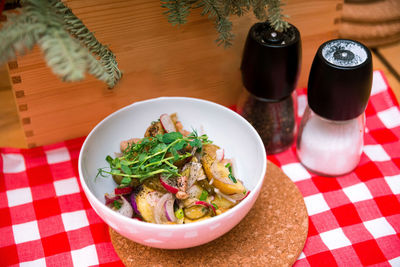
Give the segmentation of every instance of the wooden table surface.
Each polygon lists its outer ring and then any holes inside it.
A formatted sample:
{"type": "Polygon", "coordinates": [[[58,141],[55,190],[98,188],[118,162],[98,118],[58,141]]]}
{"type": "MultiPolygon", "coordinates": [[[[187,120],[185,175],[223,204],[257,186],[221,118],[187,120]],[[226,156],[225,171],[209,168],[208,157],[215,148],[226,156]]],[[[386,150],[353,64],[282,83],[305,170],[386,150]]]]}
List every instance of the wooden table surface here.
{"type": "MultiPolygon", "coordinates": [[[[24,136],[24,133],[20,124],[16,106],[8,80],[9,78],[5,69],[0,67],[0,142],[0,147],[13,147],[26,148],[27,146],[24,136]]],[[[393,90],[398,100],[400,101],[400,82],[384,63],[385,60],[400,74],[400,44],[394,45],[378,49],[379,53],[383,59],[374,54],[373,55],[374,70],[382,70],[387,78],[391,87],[393,90]]]]}

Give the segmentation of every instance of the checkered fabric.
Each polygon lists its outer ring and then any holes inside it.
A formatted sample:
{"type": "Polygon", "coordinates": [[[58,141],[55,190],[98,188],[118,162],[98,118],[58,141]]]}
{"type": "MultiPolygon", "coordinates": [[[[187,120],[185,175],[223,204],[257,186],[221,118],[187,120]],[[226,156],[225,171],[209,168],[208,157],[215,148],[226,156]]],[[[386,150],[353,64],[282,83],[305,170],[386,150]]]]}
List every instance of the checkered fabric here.
{"type": "MultiPolygon", "coordinates": [[[[351,174],[337,178],[328,178],[317,176],[307,171],[296,158],[294,146],[285,152],[267,158],[279,166],[295,183],[303,194],[309,215],[309,235],[304,249],[295,266],[358,266],[363,265],[400,266],[400,114],[399,107],[381,72],[375,70],[372,94],[366,112],[366,130],[364,152],[359,165],[351,174]]],[[[90,206],[83,192],[78,179],[77,161],[84,137],[52,145],[30,149],[0,148],[0,266],[88,266],[92,265],[109,266],[122,266],[111,244],[106,224],[98,217],[90,206]]],[[[299,90],[298,107],[301,115],[306,105],[306,96],[304,90],[299,90]]]]}

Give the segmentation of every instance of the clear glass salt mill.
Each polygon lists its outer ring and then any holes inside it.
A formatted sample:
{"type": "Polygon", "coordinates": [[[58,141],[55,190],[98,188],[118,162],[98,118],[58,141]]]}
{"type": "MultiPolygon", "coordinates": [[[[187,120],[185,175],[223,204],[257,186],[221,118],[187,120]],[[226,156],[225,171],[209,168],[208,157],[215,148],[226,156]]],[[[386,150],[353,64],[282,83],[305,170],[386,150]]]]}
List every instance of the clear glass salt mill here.
{"type": "Polygon", "coordinates": [[[290,147],[293,143],[296,130],[296,98],[294,90],[296,86],[300,70],[301,58],[301,41],[300,34],[297,28],[292,25],[284,32],[276,32],[267,21],[263,23],[257,23],[251,27],[246,40],[241,65],[242,80],[245,88],[238,102],[238,112],[251,123],[260,135],[263,141],[268,154],[278,153],[290,147]]]}
{"type": "Polygon", "coordinates": [[[303,165],[312,172],[324,176],[339,176],[344,175],[354,170],[359,163],[363,148],[364,140],[365,118],[364,112],[367,105],[370,94],[372,82],[372,58],[369,49],[359,42],[343,39],[337,39],[326,42],[320,46],[314,59],[311,69],[308,84],[308,105],[302,119],[297,140],[297,155],[303,165]]]}

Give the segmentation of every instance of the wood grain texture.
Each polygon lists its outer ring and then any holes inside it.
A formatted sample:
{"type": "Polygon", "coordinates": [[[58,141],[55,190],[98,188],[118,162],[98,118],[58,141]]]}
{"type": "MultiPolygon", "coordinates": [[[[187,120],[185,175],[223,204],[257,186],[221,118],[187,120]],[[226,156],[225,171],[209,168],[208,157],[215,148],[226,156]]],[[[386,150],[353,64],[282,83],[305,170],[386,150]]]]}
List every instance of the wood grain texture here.
{"type": "MultiPolygon", "coordinates": [[[[233,17],[235,40],[233,48],[224,49],[215,45],[214,40],[218,37],[210,20],[199,15],[199,11],[193,11],[186,26],[172,27],[162,13],[159,1],[137,0],[133,1],[119,0],[71,0],[66,2],[72,9],[96,35],[101,42],[108,44],[115,54],[124,75],[121,81],[113,91],[107,90],[105,84],[90,77],[81,82],[71,83],[62,83],[46,65],[38,48],[24,57],[18,59],[18,68],[9,71],[12,77],[20,77],[22,82],[13,84],[13,91],[25,91],[25,96],[16,100],[18,106],[27,104],[27,109],[19,112],[21,118],[31,117],[31,123],[23,125],[25,132],[35,133],[26,137],[27,142],[42,145],[85,135],[102,119],[116,110],[135,101],[162,96],[185,96],[202,98],[226,105],[235,104],[242,89],[239,66],[245,38],[250,27],[256,20],[251,14],[239,18],[233,17]]],[[[296,25],[301,32],[303,44],[303,62],[299,85],[305,87],[311,62],[318,47],[321,43],[336,36],[337,30],[334,20],[339,16],[335,7],[341,0],[312,1],[297,0],[289,2],[284,8],[286,13],[291,15],[290,22],[296,25]]]]}
{"type": "MultiPolygon", "coordinates": [[[[379,51],[395,70],[399,75],[400,73],[400,42],[397,43],[397,44],[389,46],[379,48],[379,51]]],[[[382,69],[385,74],[392,89],[397,99],[399,103],[400,101],[400,80],[393,76],[382,63],[381,61],[375,59],[374,62],[374,68],[382,69]]]]}
{"type": "Polygon", "coordinates": [[[111,241],[118,255],[126,266],[183,266],[290,266],[296,261],[304,246],[308,232],[308,216],[302,195],[292,181],[284,174],[280,168],[268,161],[266,178],[260,194],[254,206],[247,216],[234,228],[223,236],[207,244],[193,248],[177,250],[165,250],[152,248],[137,244],[121,236],[114,230],[110,228],[111,241]]]}
{"type": "Polygon", "coordinates": [[[0,147],[26,147],[26,143],[24,133],[21,126],[19,122],[19,118],[16,105],[11,87],[7,70],[5,66],[0,69],[0,147]]]}

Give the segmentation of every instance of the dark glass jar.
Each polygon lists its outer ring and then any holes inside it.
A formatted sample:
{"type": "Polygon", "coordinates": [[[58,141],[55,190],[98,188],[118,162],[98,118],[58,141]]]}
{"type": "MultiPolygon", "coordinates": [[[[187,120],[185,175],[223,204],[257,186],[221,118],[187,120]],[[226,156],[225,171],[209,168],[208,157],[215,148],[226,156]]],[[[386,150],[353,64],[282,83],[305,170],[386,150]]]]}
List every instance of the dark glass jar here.
{"type": "Polygon", "coordinates": [[[240,98],[238,104],[238,112],[251,123],[260,135],[264,143],[267,153],[273,154],[283,151],[291,146],[294,140],[296,129],[296,99],[294,90],[297,83],[301,61],[301,40],[299,31],[292,25],[287,31],[280,33],[275,31],[268,22],[254,24],[249,32],[244,49],[241,66],[242,80],[245,89],[240,98]]]}

